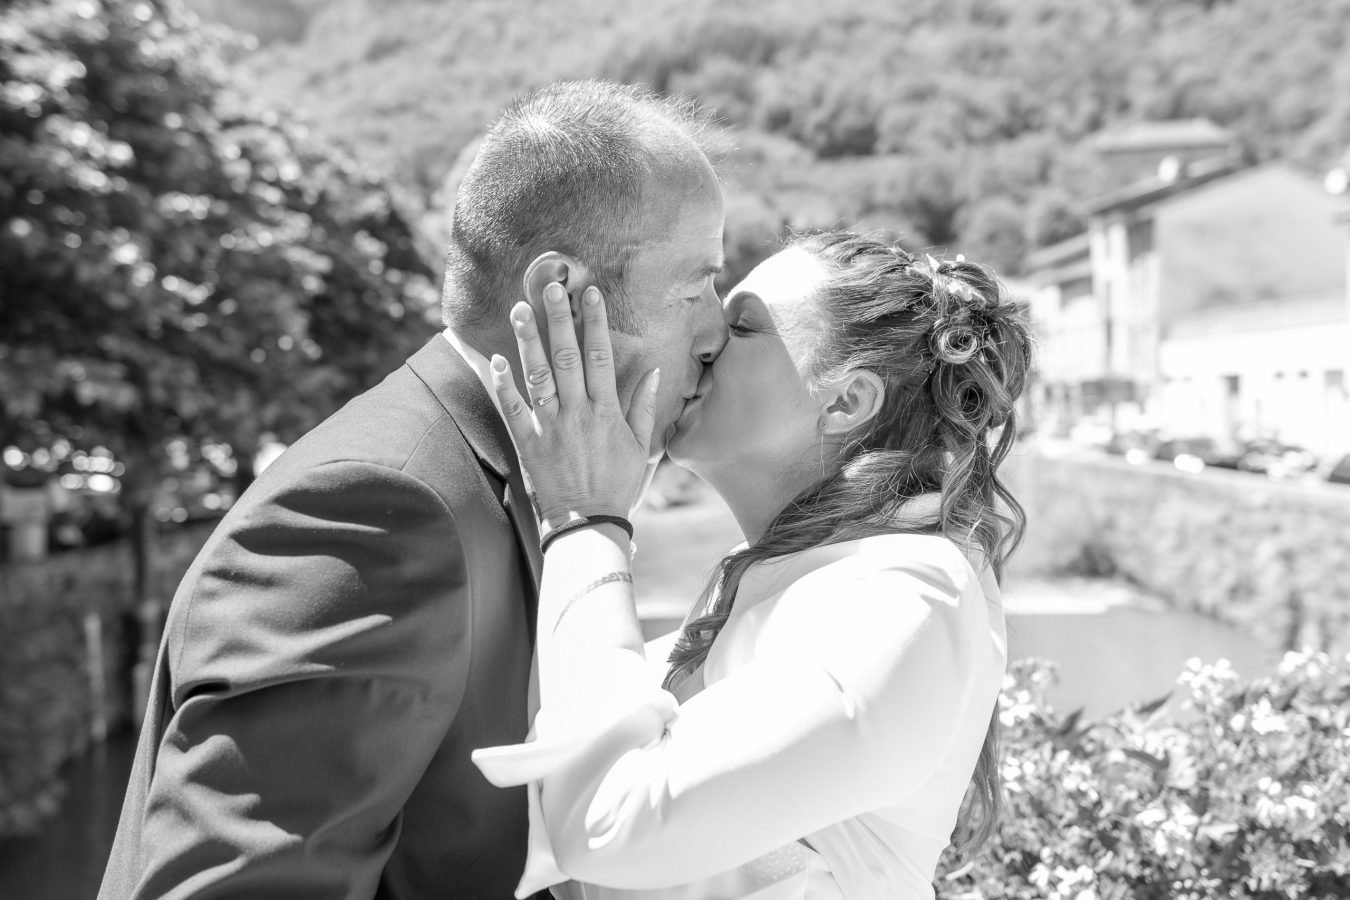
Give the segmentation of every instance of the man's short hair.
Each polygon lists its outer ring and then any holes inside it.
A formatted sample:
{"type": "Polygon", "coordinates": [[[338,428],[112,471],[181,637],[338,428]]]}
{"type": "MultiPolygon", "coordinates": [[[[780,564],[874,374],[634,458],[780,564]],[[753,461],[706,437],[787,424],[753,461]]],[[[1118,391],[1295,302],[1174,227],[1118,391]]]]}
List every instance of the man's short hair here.
{"type": "Polygon", "coordinates": [[[632,243],[640,237],[642,199],[654,167],[679,160],[690,142],[670,141],[672,128],[688,136],[701,151],[712,127],[701,109],[689,101],[664,98],[637,87],[596,80],[557,83],[531,91],[513,100],[488,132],[457,193],[446,262],[443,317],[447,325],[472,326],[502,315],[520,298],[524,271],[539,254],[552,250],[569,254],[590,268],[607,301],[612,328],[637,334],[640,322],[623,291],[632,243]]]}

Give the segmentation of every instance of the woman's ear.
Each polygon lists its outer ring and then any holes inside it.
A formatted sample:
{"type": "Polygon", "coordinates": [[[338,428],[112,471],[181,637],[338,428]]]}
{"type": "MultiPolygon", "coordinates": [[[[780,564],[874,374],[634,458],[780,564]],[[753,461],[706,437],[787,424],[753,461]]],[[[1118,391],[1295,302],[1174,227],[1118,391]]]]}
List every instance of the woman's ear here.
{"type": "Polygon", "coordinates": [[[549,283],[559,282],[568,293],[574,321],[580,321],[582,295],[586,288],[595,283],[593,275],[587,266],[568,254],[557,251],[547,251],[534,259],[526,269],[523,282],[526,299],[533,309],[537,320],[544,321],[544,291],[549,283]]]}
{"type": "Polygon", "coordinates": [[[875,417],[880,410],[885,396],[885,387],[880,377],[870,370],[858,369],[849,374],[841,384],[827,391],[819,422],[821,432],[826,435],[844,435],[850,433],[875,417]]]}

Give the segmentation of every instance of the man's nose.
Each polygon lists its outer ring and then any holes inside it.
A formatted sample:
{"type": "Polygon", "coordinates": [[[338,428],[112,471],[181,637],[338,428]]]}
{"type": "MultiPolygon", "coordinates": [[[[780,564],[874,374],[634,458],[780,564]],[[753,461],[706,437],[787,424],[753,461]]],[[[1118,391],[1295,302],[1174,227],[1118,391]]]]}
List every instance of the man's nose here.
{"type": "Polygon", "coordinates": [[[701,313],[693,348],[695,355],[705,365],[712,363],[720,353],[728,340],[728,331],[721,304],[714,290],[709,290],[710,301],[701,304],[701,313]]]}

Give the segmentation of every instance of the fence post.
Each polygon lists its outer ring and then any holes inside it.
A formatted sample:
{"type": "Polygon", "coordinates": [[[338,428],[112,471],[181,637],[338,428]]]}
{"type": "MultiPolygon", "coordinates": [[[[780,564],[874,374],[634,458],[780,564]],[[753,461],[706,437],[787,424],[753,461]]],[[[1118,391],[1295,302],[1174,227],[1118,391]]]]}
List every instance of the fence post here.
{"type": "Polygon", "coordinates": [[[45,487],[12,487],[0,483],[0,521],[9,526],[8,553],[10,559],[17,562],[36,562],[46,558],[48,550],[47,527],[51,515],[49,498],[45,487]]]}
{"type": "Polygon", "coordinates": [[[108,733],[108,696],[102,618],[98,612],[90,611],[83,616],[86,669],[91,699],[90,722],[90,735],[95,742],[104,743],[108,733]]]}
{"type": "Polygon", "coordinates": [[[1279,552],[1285,575],[1285,583],[1289,585],[1286,596],[1286,610],[1288,618],[1287,632],[1285,636],[1283,650],[1287,652],[1300,649],[1305,617],[1305,607],[1303,595],[1298,583],[1294,554],[1291,548],[1286,547],[1279,552]]]}
{"type": "Polygon", "coordinates": [[[158,654],[161,631],[161,612],[159,604],[152,599],[145,597],[138,606],[137,611],[140,633],[140,642],[133,669],[133,723],[138,731],[141,725],[149,702],[150,687],[158,654]]]}

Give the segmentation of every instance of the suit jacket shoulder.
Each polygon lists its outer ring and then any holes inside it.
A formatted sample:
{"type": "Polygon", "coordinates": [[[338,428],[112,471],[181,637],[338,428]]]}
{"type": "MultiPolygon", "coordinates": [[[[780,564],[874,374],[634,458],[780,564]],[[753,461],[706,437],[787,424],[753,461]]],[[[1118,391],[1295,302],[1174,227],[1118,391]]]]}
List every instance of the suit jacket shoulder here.
{"type": "Polygon", "coordinates": [[[524,738],[531,643],[528,608],[535,587],[508,509],[502,447],[489,464],[475,446],[495,423],[472,420],[483,410],[445,402],[448,389],[472,395],[472,376],[439,336],[406,366],[326,420],[267,469],[224,519],[188,572],[171,607],[145,726],[101,897],[176,896],[188,888],[253,896],[418,897],[462,886],[473,896],[509,896],[524,858],[524,797],[490,787],[468,764],[472,748],[524,738]]]}

